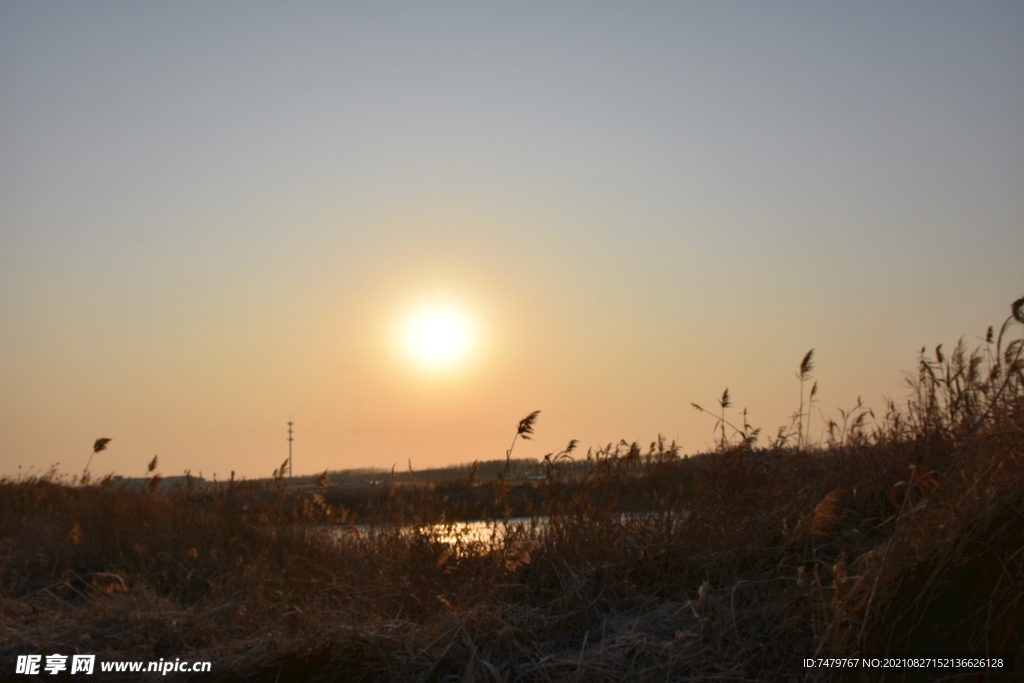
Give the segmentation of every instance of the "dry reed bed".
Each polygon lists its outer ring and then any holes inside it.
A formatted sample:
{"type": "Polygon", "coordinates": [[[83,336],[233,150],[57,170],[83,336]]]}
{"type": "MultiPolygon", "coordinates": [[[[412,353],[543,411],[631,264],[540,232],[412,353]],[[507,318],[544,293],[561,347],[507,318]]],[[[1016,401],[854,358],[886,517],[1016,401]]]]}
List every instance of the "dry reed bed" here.
{"type": "MultiPolygon", "coordinates": [[[[333,508],[321,497],[290,499],[280,480],[266,487],[232,481],[210,491],[133,489],[107,481],[84,487],[61,483],[56,474],[0,483],[0,667],[9,672],[18,653],[80,653],[130,660],[181,659],[214,661],[214,673],[195,680],[424,681],[702,681],[936,680],[935,672],[803,671],[800,657],[962,653],[1020,661],[1024,620],[1024,400],[1019,341],[1007,341],[1024,303],[1016,302],[1013,316],[980,352],[922,355],[911,402],[874,423],[860,407],[846,414],[818,447],[809,445],[804,422],[813,404],[813,388],[788,438],[783,432],[765,449],[756,449],[748,426],[723,433],[717,454],[680,460],[673,447],[657,441],[645,454],[629,443],[571,461],[566,450],[549,460],[548,478],[527,496],[551,515],[546,524],[513,526],[490,546],[469,542],[443,543],[444,530],[426,526],[355,531],[352,512],[333,508]],[[323,531],[325,522],[348,528],[339,534],[323,531]]],[[[375,514],[426,523],[443,520],[455,486],[396,489],[375,514]]],[[[504,481],[458,485],[486,495],[498,513],[516,493],[504,481]]],[[[979,673],[946,672],[946,680],[979,680],[979,673]]],[[[809,353],[799,372],[802,386],[812,366],[809,353]]]]}

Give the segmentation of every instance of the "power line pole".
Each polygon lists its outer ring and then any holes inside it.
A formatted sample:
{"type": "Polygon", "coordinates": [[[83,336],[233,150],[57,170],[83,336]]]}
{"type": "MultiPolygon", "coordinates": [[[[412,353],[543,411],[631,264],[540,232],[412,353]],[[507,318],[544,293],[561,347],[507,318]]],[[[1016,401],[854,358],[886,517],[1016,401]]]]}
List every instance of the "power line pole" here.
{"type": "Polygon", "coordinates": [[[289,475],[289,479],[291,478],[293,471],[292,456],[292,452],[293,430],[292,431],[293,422],[289,420],[288,425],[288,440],[289,444],[288,448],[289,452],[288,465],[289,475]]]}

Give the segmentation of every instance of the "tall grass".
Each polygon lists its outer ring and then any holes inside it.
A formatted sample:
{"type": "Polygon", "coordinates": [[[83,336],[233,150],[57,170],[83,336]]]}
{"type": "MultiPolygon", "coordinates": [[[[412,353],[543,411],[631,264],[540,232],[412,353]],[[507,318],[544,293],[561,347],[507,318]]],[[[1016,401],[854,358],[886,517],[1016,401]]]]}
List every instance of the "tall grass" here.
{"type": "Polygon", "coordinates": [[[108,480],[75,487],[55,473],[0,482],[0,607],[4,616],[0,666],[9,671],[17,654],[87,652],[104,658],[213,660],[215,680],[573,681],[782,680],[1000,680],[1001,673],[983,670],[803,669],[803,656],[881,657],[920,654],[1002,657],[1020,667],[1024,618],[1024,382],[1021,299],[997,334],[992,329],[981,349],[922,352],[905,405],[889,404],[880,418],[860,403],[827,422],[823,442],[811,443],[809,415],[817,391],[804,392],[813,364],[810,352],[799,365],[800,403],[791,428],[758,447],[759,430],[730,423],[728,390],[718,402],[716,451],[687,459],[662,438],[645,447],[624,441],[577,455],[575,441],[542,461],[543,480],[517,483],[506,477],[480,481],[475,466],[458,482],[392,481],[356,504],[322,475],[317,485],[297,492],[280,475],[265,483],[231,481],[201,488],[192,479],[165,491],[151,466],[150,486],[128,486],[108,480]],[[490,543],[449,537],[455,518],[489,517],[496,531],[490,543]]]}

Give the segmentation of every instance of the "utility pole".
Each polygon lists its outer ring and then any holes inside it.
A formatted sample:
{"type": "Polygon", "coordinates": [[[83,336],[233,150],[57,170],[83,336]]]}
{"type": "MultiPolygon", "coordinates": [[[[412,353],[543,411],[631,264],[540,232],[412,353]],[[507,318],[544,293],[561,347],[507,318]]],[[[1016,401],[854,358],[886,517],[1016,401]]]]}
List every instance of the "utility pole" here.
{"type": "Polygon", "coordinates": [[[293,429],[292,431],[293,422],[289,420],[288,425],[288,440],[289,444],[288,448],[289,452],[288,464],[289,476],[289,480],[291,477],[293,472],[292,457],[292,453],[293,429]]]}

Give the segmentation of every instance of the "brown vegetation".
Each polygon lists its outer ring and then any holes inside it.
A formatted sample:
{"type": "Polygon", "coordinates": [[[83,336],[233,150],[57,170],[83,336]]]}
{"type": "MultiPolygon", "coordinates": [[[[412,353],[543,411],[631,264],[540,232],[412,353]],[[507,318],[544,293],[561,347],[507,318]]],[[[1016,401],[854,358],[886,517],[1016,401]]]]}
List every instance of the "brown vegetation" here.
{"type": "Polygon", "coordinates": [[[997,336],[991,330],[981,350],[922,353],[910,403],[876,420],[860,405],[830,424],[823,444],[810,444],[808,422],[815,389],[803,400],[812,354],[800,365],[801,406],[792,428],[759,450],[754,430],[727,422],[728,392],[722,396],[718,452],[680,459],[673,444],[620,444],[573,460],[571,447],[545,459],[546,480],[529,484],[501,481],[398,486],[392,479],[378,496],[347,507],[332,498],[326,477],[303,495],[290,494],[281,475],[267,485],[232,481],[201,490],[188,483],[170,491],[105,482],[84,486],[64,483],[55,475],[0,482],[0,668],[6,675],[18,654],[91,653],[105,660],[212,660],[213,671],[194,680],[306,681],[715,681],[939,680],[997,680],[1020,673],[1024,615],[1024,381],[1021,340],[1010,334],[1023,319],[1021,299],[997,336]],[[1003,658],[1019,668],[1012,674],[978,670],[803,669],[802,657],[896,657],[916,654],[1003,658]],[[514,511],[534,516],[532,523],[506,524],[489,545],[464,538],[446,542],[445,522],[479,513],[498,520],[514,511]],[[395,523],[357,528],[356,519],[395,523]]]}

